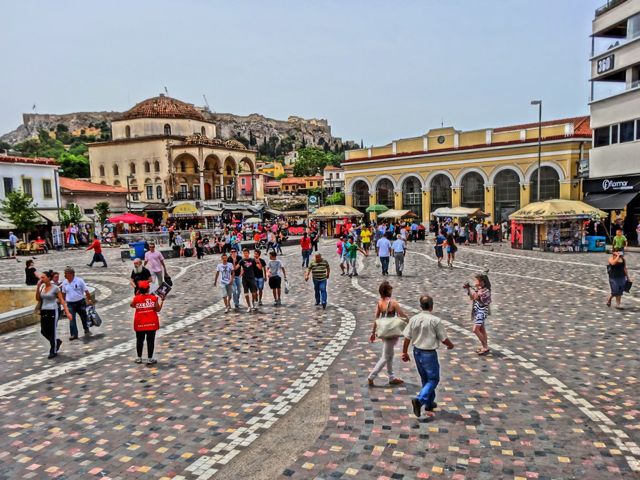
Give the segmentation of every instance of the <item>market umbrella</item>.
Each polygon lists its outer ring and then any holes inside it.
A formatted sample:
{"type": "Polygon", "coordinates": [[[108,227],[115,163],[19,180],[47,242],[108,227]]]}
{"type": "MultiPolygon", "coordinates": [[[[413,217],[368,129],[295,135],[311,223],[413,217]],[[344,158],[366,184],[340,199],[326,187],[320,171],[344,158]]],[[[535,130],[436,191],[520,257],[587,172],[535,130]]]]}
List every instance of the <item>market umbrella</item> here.
{"type": "Polygon", "coordinates": [[[320,219],[340,219],[346,217],[361,217],[365,215],[356,209],[355,208],[343,205],[329,205],[318,208],[309,218],[320,219]]]}
{"type": "Polygon", "coordinates": [[[582,219],[598,219],[607,216],[607,213],[581,201],[573,200],[552,199],[547,201],[531,203],[510,215],[509,219],[524,223],[541,223],[553,221],[568,221],[582,219]]]}
{"type": "Polygon", "coordinates": [[[431,213],[432,216],[437,217],[466,218],[464,217],[484,217],[489,216],[482,211],[483,210],[477,208],[461,207],[440,207],[431,213]]]}
{"type": "Polygon", "coordinates": [[[366,212],[374,213],[378,214],[383,213],[389,210],[389,209],[390,208],[385,205],[381,204],[375,204],[371,205],[366,208],[366,212]]]}
{"type": "Polygon", "coordinates": [[[244,223],[253,224],[258,224],[262,223],[262,220],[258,217],[250,217],[246,219],[244,219],[244,223]]]}
{"type": "Polygon", "coordinates": [[[416,217],[417,215],[410,210],[399,210],[391,209],[379,215],[378,218],[382,219],[385,218],[397,218],[412,217],[416,217]]]}
{"type": "Polygon", "coordinates": [[[154,223],[152,219],[130,213],[126,213],[121,215],[111,217],[107,219],[107,222],[112,223],[116,223],[137,224],[152,224],[154,223]]]}

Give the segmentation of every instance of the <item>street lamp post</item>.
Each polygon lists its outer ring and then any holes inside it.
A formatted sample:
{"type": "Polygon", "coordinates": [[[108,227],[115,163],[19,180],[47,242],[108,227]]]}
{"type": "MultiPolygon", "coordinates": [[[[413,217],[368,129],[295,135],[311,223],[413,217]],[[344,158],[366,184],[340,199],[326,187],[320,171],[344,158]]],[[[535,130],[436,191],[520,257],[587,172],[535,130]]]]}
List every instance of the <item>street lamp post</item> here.
{"type": "Polygon", "coordinates": [[[542,100],[533,100],[530,105],[538,106],[539,119],[538,124],[538,154],[537,177],[537,202],[541,201],[541,140],[542,118],[542,100]]]}
{"type": "Polygon", "coordinates": [[[128,175],[126,178],[127,182],[127,193],[126,202],[127,212],[131,213],[130,212],[130,197],[131,193],[130,188],[130,180],[136,178],[132,175],[128,175]]]}

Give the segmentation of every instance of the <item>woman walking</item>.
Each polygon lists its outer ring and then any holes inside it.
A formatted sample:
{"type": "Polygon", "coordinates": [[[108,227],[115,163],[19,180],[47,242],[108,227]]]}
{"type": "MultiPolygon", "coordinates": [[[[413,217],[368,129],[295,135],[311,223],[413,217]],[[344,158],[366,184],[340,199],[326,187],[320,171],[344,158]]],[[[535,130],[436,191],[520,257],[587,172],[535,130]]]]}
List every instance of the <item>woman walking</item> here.
{"type": "Polygon", "coordinates": [[[399,378],[395,377],[393,370],[393,363],[394,349],[408,320],[408,316],[403,312],[398,302],[392,298],[392,292],[393,288],[388,281],[384,281],[380,285],[379,289],[380,299],[377,303],[375,320],[370,338],[371,344],[379,337],[382,341],[382,353],[380,358],[371,372],[368,377],[368,382],[369,386],[374,386],[374,380],[380,372],[386,365],[389,382],[390,385],[398,385],[404,382],[399,378]],[[397,318],[398,317],[405,320],[404,321],[397,318]]]}
{"type": "Polygon", "coordinates": [[[615,298],[616,302],[615,309],[621,309],[621,300],[625,287],[626,283],[629,279],[628,272],[626,266],[626,262],[619,248],[614,247],[611,256],[608,261],[607,270],[611,292],[606,303],[609,308],[611,305],[612,299],[615,298]]]}
{"type": "Polygon", "coordinates": [[[455,255],[458,248],[453,234],[448,234],[446,238],[445,244],[447,253],[447,258],[448,266],[451,270],[453,267],[453,263],[455,259],[455,255]]]}
{"type": "Polygon", "coordinates": [[[41,333],[49,342],[50,346],[48,359],[56,357],[63,340],[57,339],[57,324],[59,316],[59,305],[62,306],[68,318],[72,318],[60,288],[53,282],[54,272],[50,270],[41,274],[36,290],[36,300],[40,305],[41,333]]]}
{"type": "Polygon", "coordinates": [[[38,285],[39,281],[39,276],[34,265],[34,260],[27,260],[25,266],[25,281],[26,285],[31,286],[38,285]]]}
{"type": "Polygon", "coordinates": [[[158,363],[153,354],[154,352],[156,332],[159,328],[159,318],[158,314],[161,310],[163,305],[161,297],[149,293],[150,285],[149,281],[140,281],[138,284],[138,293],[133,299],[130,306],[135,309],[134,318],[134,330],[136,333],[136,344],[137,356],[135,363],[140,364],[143,362],[142,355],[144,343],[146,338],[148,358],[146,362],[149,365],[158,363]]]}
{"type": "Polygon", "coordinates": [[[491,303],[491,285],[487,274],[479,274],[475,276],[475,284],[473,288],[467,282],[464,286],[470,299],[472,300],[472,319],[474,323],[473,331],[481,342],[481,347],[476,350],[476,354],[485,355],[490,352],[485,324],[486,318],[489,314],[489,306],[491,303]]]}
{"type": "Polygon", "coordinates": [[[202,236],[200,231],[199,230],[196,234],[195,243],[196,255],[198,260],[202,259],[204,256],[204,245],[202,236]]]}

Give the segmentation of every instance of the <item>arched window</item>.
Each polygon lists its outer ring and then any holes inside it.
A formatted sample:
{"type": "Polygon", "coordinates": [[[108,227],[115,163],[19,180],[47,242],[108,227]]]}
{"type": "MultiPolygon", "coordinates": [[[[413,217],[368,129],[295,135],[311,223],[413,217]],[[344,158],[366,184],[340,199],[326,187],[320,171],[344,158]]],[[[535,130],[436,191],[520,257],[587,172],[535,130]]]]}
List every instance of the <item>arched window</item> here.
{"type": "Polygon", "coordinates": [[[131,129],[129,125],[125,126],[125,136],[126,138],[130,138],[131,136],[131,129]]]}
{"type": "Polygon", "coordinates": [[[122,183],[118,180],[115,180],[114,182],[114,186],[120,186],[121,184],[122,183]]]}
{"type": "Polygon", "coordinates": [[[113,172],[114,176],[119,176],[119,166],[116,164],[114,164],[113,167],[113,172]]]}
{"type": "Polygon", "coordinates": [[[461,203],[463,207],[473,208],[477,208],[481,209],[484,208],[484,181],[481,175],[476,172],[469,172],[463,177],[461,182],[462,192],[462,199],[461,203]]]}
{"type": "Polygon", "coordinates": [[[99,168],[99,175],[100,177],[104,177],[105,175],[105,167],[102,165],[100,165],[99,168]]]}
{"type": "Polygon", "coordinates": [[[435,176],[431,182],[431,210],[433,211],[442,207],[451,207],[452,203],[452,191],[451,189],[452,185],[449,177],[443,174],[440,174],[435,176]]]}
{"type": "Polygon", "coordinates": [[[160,172],[160,165],[159,161],[155,161],[154,164],[154,172],[160,172]]]}
{"type": "Polygon", "coordinates": [[[420,218],[422,215],[422,194],[421,183],[417,177],[407,177],[402,184],[403,196],[403,208],[410,210],[420,218]]]}
{"type": "Polygon", "coordinates": [[[369,204],[369,189],[367,184],[364,181],[360,180],[354,184],[353,189],[353,203],[355,208],[362,209],[366,209],[369,204]]]}
{"type": "Polygon", "coordinates": [[[204,136],[206,135],[206,130],[204,126],[202,126],[201,129],[201,135],[204,136]]]}
{"type": "MultiPolygon", "coordinates": [[[[559,174],[554,168],[547,166],[542,166],[540,172],[540,194],[541,202],[550,199],[556,199],[560,197],[560,191],[559,174]]],[[[537,201],[537,192],[538,174],[536,169],[531,176],[530,187],[531,185],[531,193],[530,191],[531,202],[537,201]]]]}
{"type": "Polygon", "coordinates": [[[161,185],[157,185],[156,188],[156,198],[158,199],[162,199],[162,187],[161,185]]]}
{"type": "Polygon", "coordinates": [[[164,135],[167,136],[171,135],[171,126],[169,124],[165,124],[164,127],[164,135]]]}
{"type": "Polygon", "coordinates": [[[185,161],[181,161],[180,164],[180,171],[182,172],[186,172],[186,163],[185,161]]]}
{"type": "Polygon", "coordinates": [[[508,221],[508,216],[512,213],[520,208],[520,180],[518,174],[513,170],[508,169],[500,171],[494,178],[495,200],[495,218],[497,222],[508,221]]]}
{"type": "Polygon", "coordinates": [[[144,164],[144,172],[146,173],[150,173],[150,163],[147,161],[145,161],[144,164]]]}
{"type": "Polygon", "coordinates": [[[384,205],[391,209],[394,207],[394,190],[392,182],[388,179],[384,178],[378,182],[376,189],[376,193],[377,203],[384,205]]]}
{"type": "Polygon", "coordinates": [[[136,175],[136,167],[134,162],[130,163],[130,174],[134,175],[135,173],[136,175]]]}

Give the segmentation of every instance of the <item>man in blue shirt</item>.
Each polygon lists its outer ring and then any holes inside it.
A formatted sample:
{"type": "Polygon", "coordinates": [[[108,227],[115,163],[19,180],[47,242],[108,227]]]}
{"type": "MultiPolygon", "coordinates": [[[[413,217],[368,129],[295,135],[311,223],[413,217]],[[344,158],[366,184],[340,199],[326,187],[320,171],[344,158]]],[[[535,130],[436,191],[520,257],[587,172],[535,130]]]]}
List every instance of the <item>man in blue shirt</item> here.
{"type": "Polygon", "coordinates": [[[404,258],[406,251],[406,246],[405,241],[399,233],[397,239],[393,242],[391,251],[395,261],[395,268],[397,276],[402,276],[402,274],[404,263],[404,258]]]}
{"type": "Polygon", "coordinates": [[[383,276],[388,275],[389,260],[391,253],[391,243],[386,235],[380,238],[376,243],[376,247],[381,264],[383,276]]]}
{"type": "Polygon", "coordinates": [[[418,223],[417,225],[416,221],[413,221],[411,225],[411,240],[412,238],[413,242],[417,242],[418,236],[418,223]]]}
{"type": "Polygon", "coordinates": [[[442,267],[441,263],[443,259],[444,254],[443,249],[443,244],[445,243],[446,239],[446,238],[443,234],[443,232],[441,232],[437,234],[435,241],[435,251],[438,263],[438,267],[442,267]]]}
{"type": "Polygon", "coordinates": [[[10,230],[8,239],[9,241],[10,250],[9,254],[12,258],[16,258],[17,254],[17,244],[19,240],[17,236],[11,231],[10,230]]]}

